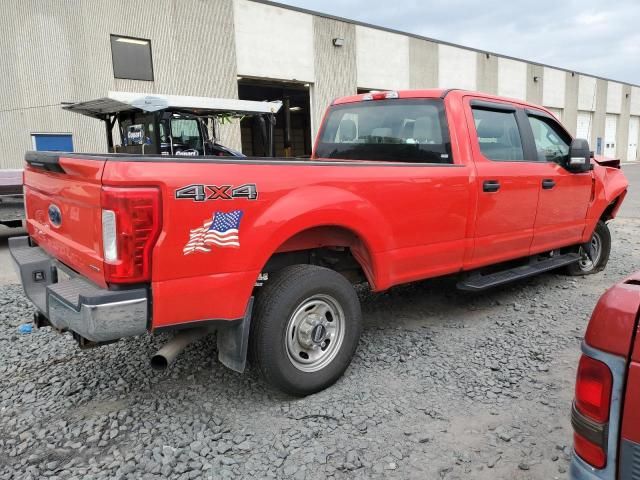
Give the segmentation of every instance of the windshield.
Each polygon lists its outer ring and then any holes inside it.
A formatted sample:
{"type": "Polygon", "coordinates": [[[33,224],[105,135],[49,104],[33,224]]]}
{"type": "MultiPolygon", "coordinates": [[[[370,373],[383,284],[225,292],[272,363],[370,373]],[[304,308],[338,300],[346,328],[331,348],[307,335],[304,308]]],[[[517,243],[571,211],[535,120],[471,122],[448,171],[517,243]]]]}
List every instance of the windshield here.
{"type": "Polygon", "coordinates": [[[426,163],[453,163],[448,129],[442,101],[438,99],[390,99],[358,102],[334,106],[329,109],[315,155],[320,158],[368,160],[426,163]]]}

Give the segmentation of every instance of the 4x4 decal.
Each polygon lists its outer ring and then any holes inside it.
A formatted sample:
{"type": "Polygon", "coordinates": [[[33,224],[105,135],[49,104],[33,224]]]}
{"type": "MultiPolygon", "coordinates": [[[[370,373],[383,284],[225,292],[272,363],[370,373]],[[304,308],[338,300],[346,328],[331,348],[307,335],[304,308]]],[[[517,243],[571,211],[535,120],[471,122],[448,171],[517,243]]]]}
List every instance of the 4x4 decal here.
{"type": "Polygon", "coordinates": [[[245,184],[235,187],[231,185],[215,185],[193,184],[175,190],[175,198],[190,200],[197,202],[201,202],[209,200],[224,200],[241,199],[256,200],[258,196],[257,188],[255,184],[245,184]]]}

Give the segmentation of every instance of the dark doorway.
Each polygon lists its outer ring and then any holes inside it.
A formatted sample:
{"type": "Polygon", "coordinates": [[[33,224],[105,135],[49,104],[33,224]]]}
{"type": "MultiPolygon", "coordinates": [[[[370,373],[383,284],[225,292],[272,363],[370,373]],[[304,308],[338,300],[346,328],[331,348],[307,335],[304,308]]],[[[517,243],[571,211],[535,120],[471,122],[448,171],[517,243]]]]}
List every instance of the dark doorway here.
{"type": "MultiPolygon", "coordinates": [[[[280,100],[284,103],[276,117],[276,124],[274,128],[274,155],[280,157],[301,157],[310,156],[312,151],[311,134],[310,97],[308,84],[290,83],[273,81],[242,79],[239,83],[239,99],[245,100],[268,101],[280,100]]],[[[241,121],[241,129],[242,151],[246,156],[270,156],[265,150],[260,124],[250,117],[241,121]]]]}

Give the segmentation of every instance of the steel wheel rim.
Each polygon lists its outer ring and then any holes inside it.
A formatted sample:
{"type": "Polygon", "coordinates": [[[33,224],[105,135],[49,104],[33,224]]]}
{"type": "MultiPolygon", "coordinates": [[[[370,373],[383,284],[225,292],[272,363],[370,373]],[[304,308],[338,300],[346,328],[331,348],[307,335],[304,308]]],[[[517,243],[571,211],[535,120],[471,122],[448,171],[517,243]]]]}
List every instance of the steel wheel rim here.
{"type": "Polygon", "coordinates": [[[323,294],[317,294],[302,301],[290,317],[287,323],[285,345],[288,357],[295,368],[304,372],[316,372],[326,367],[336,356],[339,351],[344,339],[345,323],[345,317],[343,309],[333,297],[323,294]]]}
{"type": "Polygon", "coordinates": [[[594,269],[599,262],[602,254],[602,241],[599,233],[595,232],[594,233],[591,240],[591,247],[593,260],[590,260],[584,251],[582,247],[580,248],[581,258],[579,262],[580,269],[585,272],[588,272],[594,269]]]}

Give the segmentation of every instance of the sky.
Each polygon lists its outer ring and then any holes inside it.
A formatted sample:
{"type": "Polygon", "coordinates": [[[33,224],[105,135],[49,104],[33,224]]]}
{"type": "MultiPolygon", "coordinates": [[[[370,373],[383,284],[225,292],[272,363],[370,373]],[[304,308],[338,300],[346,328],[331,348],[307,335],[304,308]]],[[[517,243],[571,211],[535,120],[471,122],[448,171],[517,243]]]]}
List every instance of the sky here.
{"type": "Polygon", "coordinates": [[[278,0],[283,3],[320,12],[492,52],[640,85],[640,1],[632,0],[455,0],[278,0]]]}

